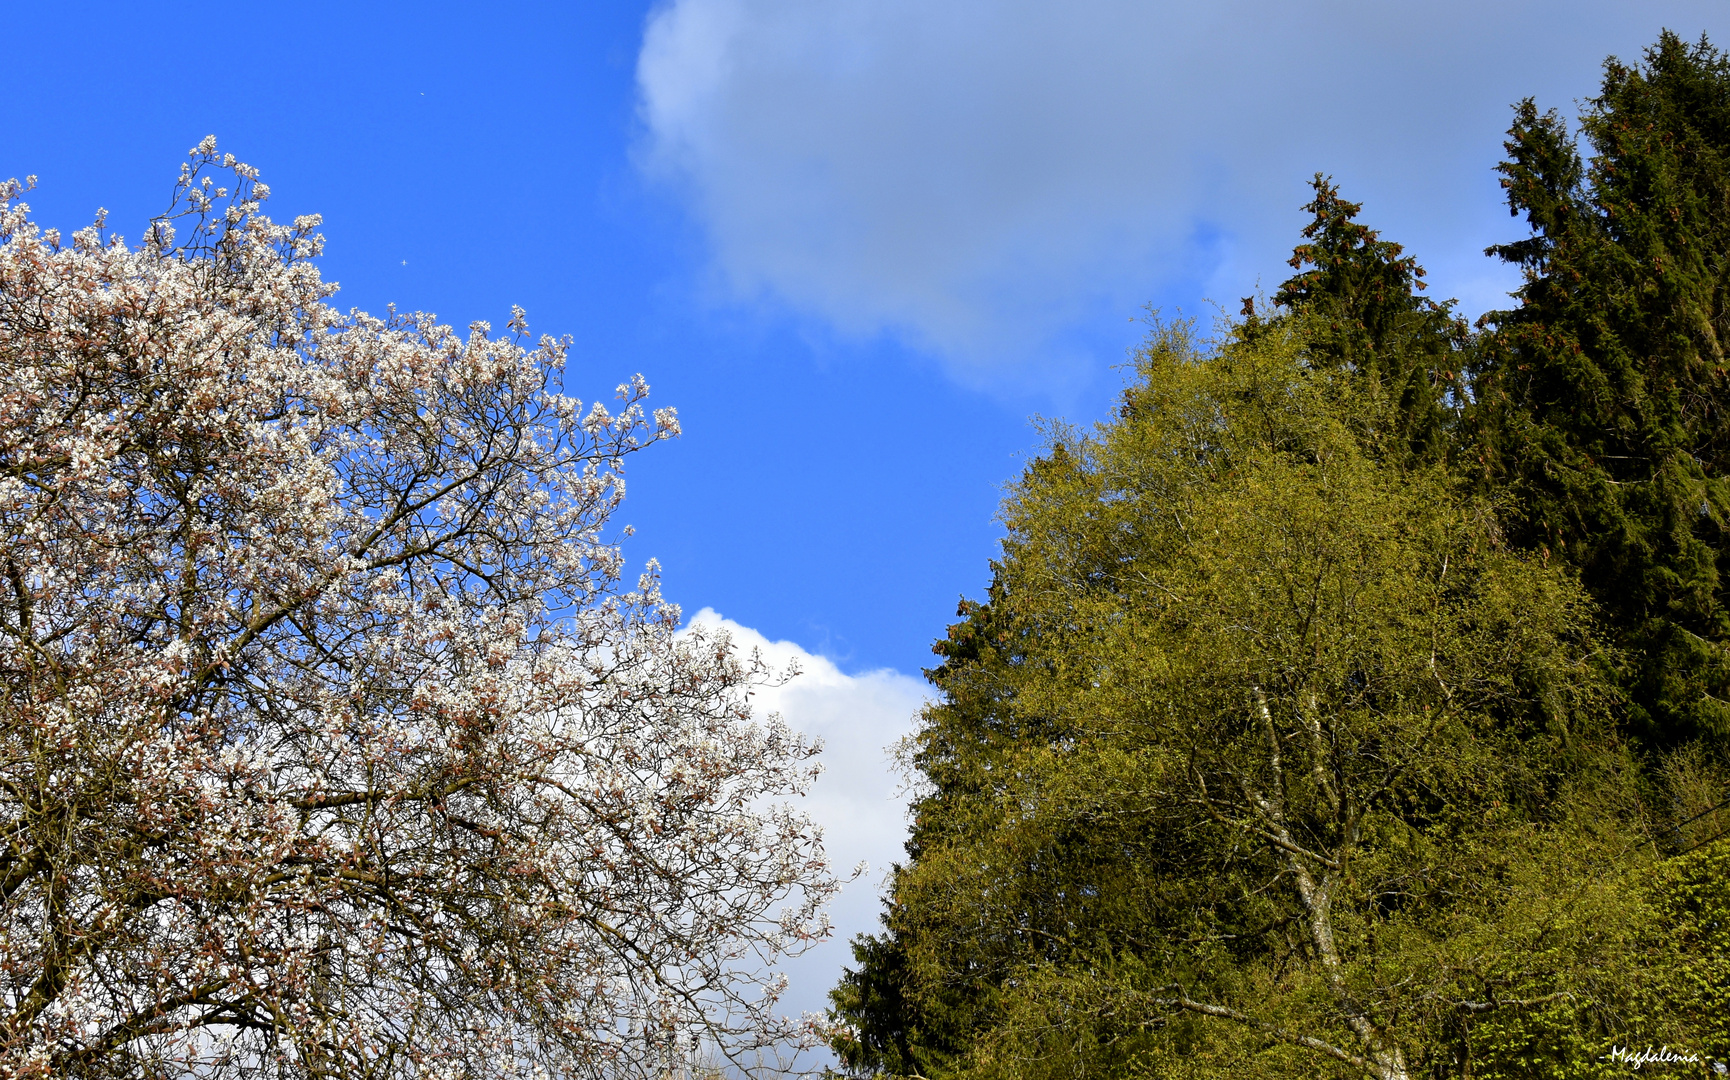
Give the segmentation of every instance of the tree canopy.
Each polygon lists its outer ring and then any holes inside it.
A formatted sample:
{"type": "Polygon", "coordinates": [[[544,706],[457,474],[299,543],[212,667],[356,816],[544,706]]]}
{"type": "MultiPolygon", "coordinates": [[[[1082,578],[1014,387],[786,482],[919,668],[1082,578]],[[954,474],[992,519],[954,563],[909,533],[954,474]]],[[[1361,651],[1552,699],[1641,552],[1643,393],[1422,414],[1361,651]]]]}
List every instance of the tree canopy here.
{"type": "MultiPolygon", "coordinates": [[[[1278,306],[1309,319],[1304,348],[1311,365],[1340,367],[1359,374],[1359,392],[1377,397],[1384,405],[1371,414],[1387,428],[1372,434],[1379,451],[1430,460],[1447,453],[1455,400],[1462,384],[1461,357],[1469,329],[1452,311],[1453,302],[1437,303],[1423,296],[1425,271],[1403,248],[1357,220],[1363,206],[1344,199],[1330,178],[1317,173],[1312,182],[1315,197],[1302,209],[1314,215],[1288,263],[1297,273],[1283,283],[1273,297],[1278,306]]],[[[1258,321],[1252,319],[1244,330],[1253,333],[1258,321]]]]}
{"type": "MultiPolygon", "coordinates": [[[[910,763],[924,781],[907,864],[895,874],[885,936],[859,943],[860,968],[836,992],[837,1012],[854,1023],[837,1045],[856,1067],[927,1076],[1158,1075],[1228,1068],[1260,1075],[1410,1075],[1471,1068],[1482,1021],[1580,996],[1612,1008],[1641,916],[1625,885],[1641,859],[1629,762],[1616,747],[1587,599],[1566,571],[1504,542],[1493,504],[1464,493],[1442,469],[1377,458],[1359,439],[1393,403],[1358,392],[1364,373],[1312,361],[1298,321],[1204,355],[1182,327],[1165,327],[1145,349],[1119,418],[1088,436],[1061,428],[1004,504],[1009,537],[987,603],[967,606],[932,677],[945,693],[910,746],[910,763]]],[[[1563,1024],[1585,1040],[1592,1020],[1575,1007],[1563,1024]]]]}
{"type": "MultiPolygon", "coordinates": [[[[1469,324],[1425,292],[1424,269],[1319,172],[1288,281],[1207,338],[1187,322],[1156,322],[1110,419],[1087,429],[1056,423],[1001,505],[1005,539],[982,600],[963,600],[927,676],[940,695],[899,750],[913,793],[906,861],[890,874],[881,933],[857,938],[824,1034],[849,1073],[938,1080],[1260,1076],[1557,1080],[1622,1075],[1648,1051],[1730,1068],[1730,536],[1730,56],[1665,31],[1636,64],[1611,59],[1576,122],[1519,102],[1498,173],[1525,234],[1488,249],[1524,274],[1512,306],[1469,324]]],[[[530,336],[523,312],[458,333],[425,313],[339,313],[317,269],[319,219],[270,222],[257,173],[204,142],[181,173],[173,205],[133,247],[97,222],[66,237],[33,223],[22,183],[0,184],[0,1048],[0,1076],[25,1078],[671,1076],[705,1054],[739,1067],[819,1030],[777,1015],[776,961],[825,936],[824,902],[836,888],[814,823],[785,804],[813,779],[815,747],[776,719],[752,721],[750,687],[776,676],[717,636],[682,630],[652,564],[631,582],[613,526],[629,458],[680,430],[639,375],[588,407],[560,391],[569,340],[530,336]]]]}
{"type": "Polygon", "coordinates": [[[809,781],[813,747],[779,724],[753,724],[744,691],[761,674],[717,639],[676,635],[678,610],[660,599],[653,568],[630,589],[607,525],[622,496],[622,460],[679,430],[672,410],[647,411],[640,377],[621,385],[615,411],[556,391],[567,342],[528,338],[520,310],[501,337],[480,323],[461,336],[426,315],[337,313],[311,260],[320,248],[316,217],[277,226],[259,212],[267,188],[207,139],[181,174],[175,207],[133,248],[96,225],[65,237],[32,224],[18,183],[0,187],[0,957],[0,1072],[11,1077],[328,1077],[657,1076],[695,1049],[738,1054],[798,1034],[773,1012],[778,984],[747,958],[771,960],[823,933],[819,907],[832,888],[813,823],[779,804],[809,781]]]}
{"type": "Polygon", "coordinates": [[[1512,493],[1507,524],[1519,543],[1547,549],[1577,568],[1627,657],[1628,725],[1646,741],[1662,746],[1730,734],[1730,597],[1724,577],[1730,429],[1725,351],[1730,338],[1730,60],[1703,39],[1692,46],[1667,31],[1639,64],[1607,63],[1601,92],[1587,102],[1578,124],[1594,155],[1584,162],[1563,118],[1527,100],[1518,105],[1501,172],[1511,212],[1525,217],[1532,235],[1489,250],[1525,271],[1517,308],[1488,315],[1480,368],[1475,378],[1477,446],[1481,482],[1512,493]]]}
{"type": "Polygon", "coordinates": [[[853,1073],[937,1077],[1150,1076],[1572,1077],[1621,1075],[1647,1050],[1730,1064],[1723,981],[1730,686],[1725,584],[1725,292],[1730,259],[1730,59],[1666,32],[1637,65],[1611,61],[1580,119],[1587,160],[1557,114],[1519,103],[1500,170],[1511,208],[1532,234],[1489,250],[1525,270],[1516,305],[1467,327],[1448,304],[1428,301],[1417,261],[1358,219],[1362,209],[1318,173],[1307,225],[1271,312],[1251,302],[1209,342],[1178,323],[1154,331],[1112,421],[1085,432],[1057,425],[1002,507],[1007,537],[983,602],[964,601],[928,676],[941,695],[903,752],[916,791],[907,861],[891,875],[882,933],[855,940],[855,964],[832,994],[832,1045],[853,1073]]]}

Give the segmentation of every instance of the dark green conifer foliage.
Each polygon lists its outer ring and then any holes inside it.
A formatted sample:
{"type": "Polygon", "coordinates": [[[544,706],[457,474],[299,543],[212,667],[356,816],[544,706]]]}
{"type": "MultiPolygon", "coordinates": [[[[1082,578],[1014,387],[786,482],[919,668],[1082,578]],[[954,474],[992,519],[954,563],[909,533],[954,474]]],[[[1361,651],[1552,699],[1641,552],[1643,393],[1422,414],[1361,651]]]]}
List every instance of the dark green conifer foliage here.
{"type": "MultiPolygon", "coordinates": [[[[851,1031],[831,1042],[840,1060],[854,1075],[941,1076],[948,1061],[963,1048],[970,1017],[990,991],[973,966],[945,974],[943,994],[936,995],[914,988],[913,952],[923,943],[923,912],[897,901],[893,885],[883,916],[884,933],[855,937],[852,947],[856,968],[846,970],[839,985],[830,993],[835,1017],[851,1024],[851,1031]]],[[[929,792],[914,801],[911,834],[905,846],[911,863],[945,836],[963,832],[967,818],[989,802],[991,761],[1005,745],[1013,747],[1018,731],[1004,729],[1002,710],[992,707],[1003,688],[994,674],[1014,660],[989,598],[999,591],[993,586],[985,603],[963,600],[956,614],[961,618],[932,648],[942,661],[923,673],[944,697],[927,711],[942,744],[919,750],[919,766],[929,779],[929,792]]]]}
{"type": "Polygon", "coordinates": [[[1319,173],[1313,178],[1314,199],[1302,209],[1314,215],[1288,264],[1299,272],[1281,285],[1274,302],[1313,322],[1306,334],[1312,363],[1352,369],[1363,375],[1367,390],[1384,401],[1390,426],[1386,448],[1410,454],[1414,460],[1433,461],[1445,453],[1468,329],[1452,312],[1453,301],[1438,304],[1423,296],[1425,271],[1399,244],[1381,239],[1379,233],[1356,220],[1362,205],[1345,200],[1331,178],[1319,173]]]}
{"type": "Polygon", "coordinates": [[[909,996],[906,944],[891,933],[880,935],[859,935],[850,943],[856,968],[844,970],[841,983],[829,993],[836,1013],[850,1021],[851,1029],[833,1038],[832,1046],[843,1065],[853,1074],[923,1075],[931,1058],[946,1055],[947,1048],[929,1046],[933,1040],[922,1030],[922,1012],[909,996]],[[916,1055],[912,1046],[918,1045],[921,1052],[916,1055]]]}
{"type": "MultiPolygon", "coordinates": [[[[993,1008],[1003,980],[1018,968],[1051,958],[1051,939],[1042,928],[1076,921],[1076,912],[1063,910],[1063,889],[1048,889],[1042,879],[1019,891],[1031,936],[956,933],[951,914],[900,886],[904,868],[897,865],[883,916],[884,932],[853,940],[854,965],[830,994],[833,1014],[853,1029],[831,1043],[838,1056],[854,1075],[945,1077],[979,1030],[994,1023],[993,1008]]],[[[923,673],[942,698],[927,708],[924,729],[908,760],[926,787],[912,805],[912,825],[906,847],[909,867],[932,851],[993,828],[1002,790],[1024,751],[1067,737],[1060,724],[1010,708],[1019,681],[1048,662],[1025,647],[1032,632],[1001,584],[1002,565],[996,563],[985,603],[962,599],[957,621],[932,647],[940,662],[923,673]]],[[[1067,472],[1073,466],[1061,445],[1031,467],[1035,473],[1067,472]]],[[[1048,869],[1072,873],[1073,864],[1048,862],[1048,869]]]]}
{"type": "Polygon", "coordinates": [[[1650,747],[1730,733],[1730,600],[1726,590],[1726,513],[1730,513],[1730,415],[1726,411],[1726,351],[1730,343],[1730,62],[1704,39],[1691,46],[1667,31],[1637,66],[1608,61],[1600,95],[1588,102],[1580,127],[1595,156],[1584,163],[1561,118],[1520,103],[1501,170],[1511,212],[1527,217],[1531,237],[1489,249],[1526,272],[1518,308],[1485,316],[1484,359],[1474,381],[1478,467],[1485,483],[1511,496],[1510,524],[1516,539],[1573,563],[1600,604],[1629,665],[1622,680],[1631,702],[1630,730],[1650,747]]]}

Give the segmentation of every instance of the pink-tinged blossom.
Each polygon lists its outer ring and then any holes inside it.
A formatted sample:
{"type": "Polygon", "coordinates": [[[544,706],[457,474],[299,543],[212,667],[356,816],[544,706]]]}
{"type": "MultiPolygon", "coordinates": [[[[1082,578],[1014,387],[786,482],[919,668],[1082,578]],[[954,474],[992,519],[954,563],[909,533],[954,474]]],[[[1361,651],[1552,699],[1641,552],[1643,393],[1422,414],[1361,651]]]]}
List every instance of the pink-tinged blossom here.
{"type": "Polygon", "coordinates": [[[645,412],[646,382],[625,382],[614,411],[555,393],[568,342],[530,338],[517,308],[502,339],[480,323],[461,336],[422,313],[339,313],[311,261],[322,245],[316,216],[277,226],[258,212],[266,188],[207,138],[182,170],[175,205],[133,248],[97,223],[63,243],[31,222],[19,183],[0,185],[0,662],[7,688],[0,724],[0,1076],[456,1077],[657,1075],[694,1054],[755,1054],[806,1030],[775,1015],[772,960],[826,933],[821,905],[834,889],[814,825],[783,802],[810,783],[816,749],[781,723],[753,724],[746,691],[768,674],[712,635],[675,635],[678,610],[661,599],[653,566],[630,590],[607,526],[623,495],[622,459],[679,431],[672,409],[645,412]]]}

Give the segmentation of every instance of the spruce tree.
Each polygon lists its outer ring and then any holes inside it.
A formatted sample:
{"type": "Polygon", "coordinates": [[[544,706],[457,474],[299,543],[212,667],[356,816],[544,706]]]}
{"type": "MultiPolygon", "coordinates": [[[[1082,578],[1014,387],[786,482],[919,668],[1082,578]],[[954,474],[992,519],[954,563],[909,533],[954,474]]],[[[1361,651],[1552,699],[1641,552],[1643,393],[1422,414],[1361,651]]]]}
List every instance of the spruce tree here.
{"type": "MultiPolygon", "coordinates": [[[[1001,794],[1028,750],[1072,739],[1076,733],[1058,718],[1013,707],[1026,678],[1054,677],[1062,659],[1038,649],[1039,619],[1029,619],[1003,585],[1004,564],[992,563],[993,579],[983,602],[962,599],[956,621],[931,648],[940,661],[923,673],[941,697],[928,707],[906,763],[920,776],[922,794],[913,800],[906,864],[894,867],[880,935],[860,935],[852,943],[855,964],[831,993],[832,1017],[844,1023],[831,1042],[840,1060],[855,1075],[948,1077],[978,1031],[992,1028],[1001,985],[1019,970],[1054,958],[1051,927],[1098,922],[1084,907],[1093,882],[1072,880],[1094,861],[1071,851],[1039,861],[1046,873],[1019,877],[1012,896],[999,889],[998,904],[1016,909],[1026,933],[980,933],[978,922],[917,885],[923,865],[995,828],[1001,794]]],[[[1070,455],[1060,444],[1031,466],[1032,474],[1057,480],[1075,473],[1070,455]]],[[[1113,843],[1110,837],[1076,835],[1076,847],[1113,843]]],[[[1101,569],[1096,555],[1090,573],[1101,569]]]]}
{"type": "Polygon", "coordinates": [[[1511,212],[1527,217],[1531,236],[1488,251],[1524,269],[1518,308],[1486,315],[1482,362],[1474,378],[1475,466],[1483,483],[1508,495],[1508,525],[1517,541],[1577,567],[1623,652],[1630,731],[1651,748],[1730,733],[1730,602],[1726,579],[1730,413],[1726,412],[1726,351],[1730,346],[1730,62],[1704,38],[1691,46],[1667,31],[1637,65],[1607,61],[1600,95],[1588,101],[1579,125],[1593,156],[1584,161],[1562,118],[1525,100],[1517,108],[1501,170],[1511,212]]]}
{"type": "MultiPolygon", "coordinates": [[[[1453,301],[1437,303],[1423,296],[1425,271],[1403,248],[1357,220],[1363,206],[1344,199],[1332,179],[1317,172],[1311,183],[1315,197],[1302,209],[1314,215],[1288,263],[1297,273],[1281,285],[1273,300],[1289,312],[1310,322],[1305,332],[1306,351],[1315,365],[1349,369],[1360,374],[1364,390],[1384,404],[1379,417],[1385,427],[1369,434],[1387,450],[1415,461],[1433,460],[1445,455],[1468,328],[1452,311],[1453,301]]],[[[1253,335],[1258,321],[1252,318],[1243,327],[1253,335]]]]}

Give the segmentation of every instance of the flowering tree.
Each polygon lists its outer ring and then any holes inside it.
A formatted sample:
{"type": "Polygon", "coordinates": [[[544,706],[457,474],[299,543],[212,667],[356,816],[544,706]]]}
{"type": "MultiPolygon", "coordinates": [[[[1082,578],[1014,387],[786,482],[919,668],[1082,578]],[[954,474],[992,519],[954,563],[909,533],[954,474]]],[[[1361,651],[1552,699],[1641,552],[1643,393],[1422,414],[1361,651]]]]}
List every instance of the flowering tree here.
{"type": "Polygon", "coordinates": [[[554,392],[567,342],[527,339],[520,310],[502,339],[477,323],[465,338],[423,315],[337,313],[315,268],[317,218],[277,226],[258,213],[266,185],[206,139],[182,170],[174,206],[132,250],[97,224],[64,239],[31,223],[17,182],[0,189],[0,944],[0,1075],[457,1077],[656,1074],[697,1046],[737,1056],[798,1034],[776,1015],[768,962],[825,932],[820,906],[833,889],[814,825],[779,802],[810,781],[815,748],[778,723],[752,724],[746,694],[761,665],[736,659],[724,639],[675,634],[678,610],[660,599],[652,566],[633,591],[621,588],[622,556],[602,531],[623,495],[622,458],[679,430],[672,410],[645,411],[642,379],[622,385],[617,413],[554,392]]]}

